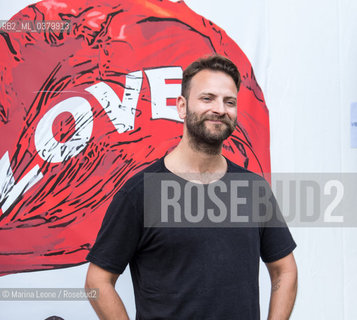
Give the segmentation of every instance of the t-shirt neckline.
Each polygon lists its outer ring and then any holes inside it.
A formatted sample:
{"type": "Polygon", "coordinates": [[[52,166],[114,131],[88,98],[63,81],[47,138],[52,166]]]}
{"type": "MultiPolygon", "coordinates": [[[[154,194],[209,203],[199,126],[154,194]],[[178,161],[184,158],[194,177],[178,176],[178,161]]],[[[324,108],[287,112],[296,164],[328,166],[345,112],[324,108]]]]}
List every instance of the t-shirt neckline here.
{"type": "Polygon", "coordinates": [[[160,159],[161,166],[163,170],[164,173],[167,173],[172,175],[177,179],[183,182],[184,183],[191,183],[195,185],[199,185],[204,186],[213,185],[219,181],[221,181],[225,180],[227,175],[231,170],[231,161],[227,158],[224,155],[223,157],[225,158],[227,165],[227,169],[223,176],[222,176],[218,179],[210,183],[198,183],[185,179],[182,177],[174,173],[167,168],[164,161],[165,156],[160,159]]]}

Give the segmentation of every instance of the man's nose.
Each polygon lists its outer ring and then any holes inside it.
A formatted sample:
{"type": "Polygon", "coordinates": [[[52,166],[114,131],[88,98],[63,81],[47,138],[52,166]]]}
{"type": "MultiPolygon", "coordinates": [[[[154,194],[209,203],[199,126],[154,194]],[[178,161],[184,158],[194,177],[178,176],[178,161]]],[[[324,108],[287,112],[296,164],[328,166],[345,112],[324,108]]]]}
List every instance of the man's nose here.
{"type": "Polygon", "coordinates": [[[226,113],[226,109],[225,106],[224,101],[220,100],[217,99],[213,105],[213,107],[212,111],[216,113],[221,115],[226,113]]]}

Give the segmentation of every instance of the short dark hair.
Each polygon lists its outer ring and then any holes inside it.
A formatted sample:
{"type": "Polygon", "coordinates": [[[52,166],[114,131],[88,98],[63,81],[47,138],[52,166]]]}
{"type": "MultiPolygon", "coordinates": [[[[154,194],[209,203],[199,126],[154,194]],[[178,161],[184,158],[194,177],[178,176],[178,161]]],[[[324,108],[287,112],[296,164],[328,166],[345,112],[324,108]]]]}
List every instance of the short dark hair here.
{"type": "Polygon", "coordinates": [[[225,73],[230,76],[233,80],[236,86],[238,91],[239,91],[241,80],[240,74],[235,64],[229,59],[219,54],[215,54],[207,57],[203,57],[193,62],[185,69],[183,73],[182,84],[181,95],[188,99],[189,92],[191,80],[197,73],[203,70],[221,71],[225,73]]]}

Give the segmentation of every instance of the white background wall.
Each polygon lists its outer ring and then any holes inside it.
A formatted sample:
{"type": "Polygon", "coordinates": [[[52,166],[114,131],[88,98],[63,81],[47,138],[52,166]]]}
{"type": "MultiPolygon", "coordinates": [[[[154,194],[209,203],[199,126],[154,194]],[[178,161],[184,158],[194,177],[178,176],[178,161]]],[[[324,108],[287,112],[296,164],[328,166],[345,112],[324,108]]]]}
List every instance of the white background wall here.
{"type": "MultiPolygon", "coordinates": [[[[357,101],[357,1],[353,0],[248,0],[186,0],[186,4],[198,13],[211,20],[224,29],[242,49],[251,61],[258,81],[263,91],[270,112],[272,172],[357,172],[357,149],[350,148],[350,104],[357,101]]],[[[356,297],[357,277],[357,229],[317,228],[292,228],[292,233],[298,245],[295,254],[299,270],[299,290],[296,305],[291,319],[312,319],[316,320],[357,319],[356,297]]],[[[22,319],[26,314],[26,319],[44,319],[51,315],[58,315],[65,319],[96,319],[87,302],[0,302],[0,319],[22,319]]],[[[73,268],[0,277],[0,287],[83,287],[87,264],[73,268]]],[[[119,281],[117,287],[133,319],[135,313],[129,275],[126,271],[119,281]]],[[[10,2],[0,1],[0,19],[7,19],[33,1],[17,0],[10,2]]],[[[267,273],[263,263],[261,269],[261,299],[262,319],[266,318],[270,286],[267,273]]]]}

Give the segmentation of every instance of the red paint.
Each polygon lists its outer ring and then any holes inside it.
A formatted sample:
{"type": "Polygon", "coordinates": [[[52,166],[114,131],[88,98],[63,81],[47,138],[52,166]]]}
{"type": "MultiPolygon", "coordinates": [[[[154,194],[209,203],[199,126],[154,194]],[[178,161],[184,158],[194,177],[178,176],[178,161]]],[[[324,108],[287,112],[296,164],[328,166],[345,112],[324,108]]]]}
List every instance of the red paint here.
{"type": "MultiPolygon", "coordinates": [[[[69,33],[20,33],[0,34],[0,136],[5,138],[0,140],[0,159],[8,150],[15,179],[20,180],[36,165],[40,166],[43,178],[27,192],[5,213],[0,210],[0,274],[66,267],[83,263],[86,255],[95,238],[110,199],[128,178],[163,155],[177,144],[182,131],[182,123],[163,119],[151,120],[151,92],[144,71],[135,120],[135,130],[119,134],[96,99],[83,89],[101,81],[109,84],[119,97],[123,96],[124,74],[135,71],[168,66],[180,66],[184,69],[193,59],[215,52],[228,56],[236,63],[242,75],[243,82],[238,97],[239,127],[224,145],[224,155],[239,164],[257,173],[270,172],[269,135],[268,113],[261,90],[256,82],[251,65],[241,49],[217,26],[195,13],[182,2],[174,3],[167,0],[141,0],[57,1],[50,0],[37,3],[22,10],[12,18],[18,20],[52,20],[69,19],[73,25],[69,33]],[[62,163],[47,163],[37,154],[34,142],[34,133],[41,118],[58,103],[73,96],[83,97],[89,101],[94,115],[92,136],[86,148],[78,155],[62,163]]],[[[73,131],[73,125],[59,118],[52,129],[61,142],[67,141],[72,135],[61,136],[61,132],[73,131]]],[[[172,83],[177,80],[167,80],[172,83]]]]}
{"type": "Polygon", "coordinates": [[[52,133],[56,140],[59,142],[63,143],[68,141],[72,137],[75,132],[75,121],[71,113],[67,112],[64,112],[57,116],[53,123],[52,128],[52,133]]]}

